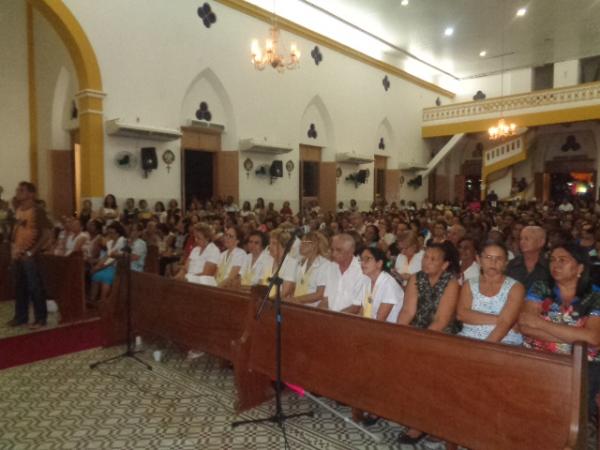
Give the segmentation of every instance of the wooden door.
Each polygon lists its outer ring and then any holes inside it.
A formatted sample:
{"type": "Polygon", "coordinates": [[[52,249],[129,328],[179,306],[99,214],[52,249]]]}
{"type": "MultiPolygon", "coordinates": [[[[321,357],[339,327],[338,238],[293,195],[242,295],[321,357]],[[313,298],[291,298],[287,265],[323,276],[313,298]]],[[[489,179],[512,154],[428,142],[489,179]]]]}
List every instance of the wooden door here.
{"type": "Polygon", "coordinates": [[[75,201],[75,183],[73,154],[73,150],[49,150],[50,161],[49,170],[49,202],[48,209],[56,214],[56,217],[67,216],[71,216],[76,212],[75,201]]]}
{"type": "Polygon", "coordinates": [[[399,200],[400,178],[401,174],[399,169],[389,169],[385,171],[385,198],[389,205],[393,202],[398,202],[399,200]]]}
{"type": "Polygon", "coordinates": [[[214,194],[218,197],[224,199],[228,196],[233,196],[234,202],[239,203],[239,151],[220,151],[214,153],[214,170],[213,172],[215,176],[214,181],[214,194]]]}
{"type": "Polygon", "coordinates": [[[320,162],[319,173],[319,190],[318,201],[322,212],[331,212],[335,213],[336,207],[336,174],[337,162],[320,162]]]}
{"type": "Polygon", "coordinates": [[[455,198],[460,203],[464,202],[465,198],[465,182],[466,178],[465,175],[456,175],[455,178],[455,182],[454,186],[455,194],[454,192],[455,198]]]}

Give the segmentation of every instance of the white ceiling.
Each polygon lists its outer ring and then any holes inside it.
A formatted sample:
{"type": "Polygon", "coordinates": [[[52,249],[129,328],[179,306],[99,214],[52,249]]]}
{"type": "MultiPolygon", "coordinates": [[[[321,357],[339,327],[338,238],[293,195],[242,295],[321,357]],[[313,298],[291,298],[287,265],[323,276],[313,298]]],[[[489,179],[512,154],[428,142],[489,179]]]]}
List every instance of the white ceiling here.
{"type": "Polygon", "coordinates": [[[400,0],[248,0],[298,23],[372,55],[362,47],[368,40],[379,45],[379,58],[410,71],[411,59],[403,52],[407,52],[458,79],[474,77],[509,69],[536,66],[548,63],[580,58],[600,54],[600,0],[409,0],[408,6],[402,6],[400,0]],[[372,35],[348,41],[350,34],[357,34],[346,25],[356,26],[372,35]],[[332,36],[331,15],[341,19],[338,36],[332,36]],[[451,37],[444,36],[444,29],[450,26],[455,29],[451,37]],[[517,9],[527,7],[526,16],[516,17],[517,9]],[[484,49],[488,55],[482,58],[478,54],[484,49]],[[384,42],[376,43],[373,37],[379,38],[384,42]]]}

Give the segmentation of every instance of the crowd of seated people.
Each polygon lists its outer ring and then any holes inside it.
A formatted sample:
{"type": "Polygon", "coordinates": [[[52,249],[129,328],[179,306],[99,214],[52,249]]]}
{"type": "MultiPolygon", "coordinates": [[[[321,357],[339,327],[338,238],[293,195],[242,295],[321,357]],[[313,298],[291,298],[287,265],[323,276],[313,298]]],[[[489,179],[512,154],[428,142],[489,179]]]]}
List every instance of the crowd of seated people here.
{"type": "MultiPolygon", "coordinates": [[[[287,201],[279,210],[259,197],[255,203],[245,201],[240,209],[231,198],[201,202],[195,198],[184,211],[175,200],[149,206],[145,200],[127,199],[122,210],[113,195],[107,195],[100,210],[95,211],[87,201],[75,217],[60,220],[52,253],[64,255],[82,251],[91,277],[90,302],[105,302],[115,277],[115,260],[127,247],[131,249],[131,269],[142,271],[149,246],[157,248],[160,275],[188,282],[237,289],[266,283],[280,265],[281,296],[284,301],[362,316],[368,318],[476,339],[565,354],[577,340],[588,343],[590,413],[596,413],[592,399],[600,384],[600,284],[600,229],[596,229],[600,204],[575,204],[570,212],[551,203],[484,203],[477,208],[456,204],[417,204],[375,202],[369,211],[360,212],[352,199],[347,209],[341,201],[334,212],[324,212],[314,202],[295,214],[287,201]],[[284,259],[284,250],[291,240],[291,251],[284,259]]],[[[418,430],[408,430],[401,438],[402,442],[415,443],[424,437],[418,430]]]]}

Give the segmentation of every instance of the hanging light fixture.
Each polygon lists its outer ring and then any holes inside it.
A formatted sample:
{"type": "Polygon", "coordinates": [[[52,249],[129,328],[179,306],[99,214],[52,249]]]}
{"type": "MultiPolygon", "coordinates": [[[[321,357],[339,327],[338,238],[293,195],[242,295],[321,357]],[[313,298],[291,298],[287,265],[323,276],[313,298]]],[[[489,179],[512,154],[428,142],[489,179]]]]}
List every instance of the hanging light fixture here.
{"type": "Polygon", "coordinates": [[[295,43],[291,43],[289,57],[279,53],[279,45],[280,29],[277,25],[275,12],[276,0],[273,0],[272,24],[269,31],[271,35],[266,39],[264,51],[261,47],[257,39],[253,40],[251,46],[251,61],[255,68],[262,71],[268,65],[275,69],[281,74],[287,69],[292,70],[298,67],[301,54],[295,43]]]}
{"type": "MultiPolygon", "coordinates": [[[[501,88],[500,111],[500,118],[497,125],[493,126],[488,129],[488,136],[490,140],[499,140],[507,138],[516,134],[517,130],[517,127],[515,123],[507,123],[504,118],[503,94],[504,78],[504,65],[505,45],[504,47],[505,34],[504,25],[502,25],[502,42],[501,65],[501,70],[500,74],[501,80],[501,88]]],[[[505,13],[503,14],[502,18],[504,22],[505,13]]]]}
{"type": "Polygon", "coordinates": [[[257,70],[263,70],[268,64],[282,74],[287,69],[292,70],[298,67],[301,54],[294,42],[290,46],[290,52],[289,56],[283,56],[279,54],[278,46],[279,42],[280,30],[274,21],[270,29],[270,37],[266,39],[264,51],[260,46],[258,40],[253,40],[251,47],[251,62],[257,70]]]}

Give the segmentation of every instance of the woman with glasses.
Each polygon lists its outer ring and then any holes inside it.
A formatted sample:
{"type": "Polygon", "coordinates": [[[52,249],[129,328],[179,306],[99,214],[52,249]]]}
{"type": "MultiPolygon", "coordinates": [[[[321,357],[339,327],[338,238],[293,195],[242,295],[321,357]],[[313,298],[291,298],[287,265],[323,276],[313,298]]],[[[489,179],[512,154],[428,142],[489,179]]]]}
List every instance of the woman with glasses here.
{"type": "Polygon", "coordinates": [[[240,270],[246,254],[239,246],[240,242],[239,231],[236,227],[231,226],[226,229],[224,235],[224,242],[225,250],[221,253],[217,271],[216,280],[218,286],[232,288],[239,287],[240,283],[240,270]]]}
{"type": "Polygon", "coordinates": [[[514,345],[522,345],[522,337],[519,332],[514,330],[524,299],[525,292],[522,284],[504,274],[508,260],[508,251],[504,245],[496,242],[487,242],[482,248],[478,258],[481,269],[480,276],[466,280],[461,291],[457,311],[457,317],[463,324],[463,330],[458,334],[471,338],[514,345]]]}
{"type": "Polygon", "coordinates": [[[317,231],[311,231],[301,239],[300,248],[300,263],[297,271],[293,296],[288,300],[290,301],[311,306],[317,306],[323,298],[326,285],[328,267],[330,263],[327,258],[329,251],[328,241],[323,234],[317,231]]]}
{"type": "Polygon", "coordinates": [[[589,274],[589,256],[585,249],[574,243],[565,243],[557,246],[551,251],[549,261],[551,276],[550,282],[535,281],[526,296],[524,308],[519,317],[519,326],[524,338],[524,345],[529,348],[556,353],[570,353],[574,342],[584,342],[588,344],[588,406],[591,418],[597,414],[594,398],[600,389],[600,353],[598,348],[600,344],[600,290],[592,284],[589,274]]]}

